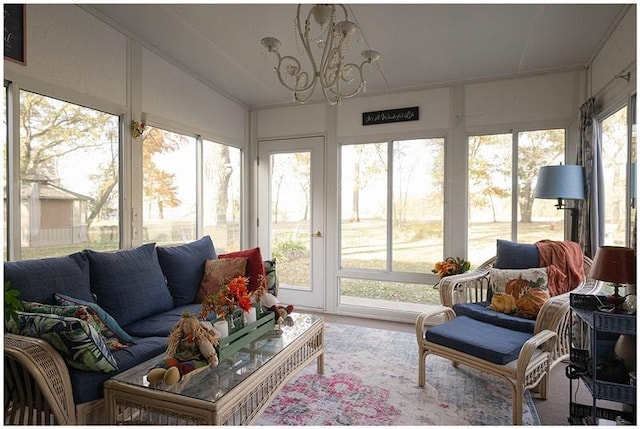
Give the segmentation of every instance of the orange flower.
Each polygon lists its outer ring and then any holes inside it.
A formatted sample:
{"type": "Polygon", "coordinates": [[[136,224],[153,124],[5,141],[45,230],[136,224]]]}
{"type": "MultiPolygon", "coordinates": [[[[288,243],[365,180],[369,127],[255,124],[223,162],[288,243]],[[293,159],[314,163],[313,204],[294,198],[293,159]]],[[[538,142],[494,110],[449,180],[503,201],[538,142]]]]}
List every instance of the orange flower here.
{"type": "Polygon", "coordinates": [[[251,309],[252,305],[253,305],[249,296],[250,295],[243,295],[238,299],[237,303],[238,307],[242,309],[243,311],[247,312],[251,309]]]}

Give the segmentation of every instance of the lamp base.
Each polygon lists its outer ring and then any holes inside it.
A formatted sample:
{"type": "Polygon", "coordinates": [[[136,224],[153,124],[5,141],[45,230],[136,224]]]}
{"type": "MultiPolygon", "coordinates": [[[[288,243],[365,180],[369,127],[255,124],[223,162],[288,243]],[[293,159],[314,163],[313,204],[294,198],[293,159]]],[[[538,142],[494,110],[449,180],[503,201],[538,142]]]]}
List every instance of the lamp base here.
{"type": "Polygon", "coordinates": [[[608,307],[612,309],[608,312],[615,313],[627,313],[623,306],[624,300],[625,302],[625,297],[621,296],[618,292],[619,284],[614,284],[614,293],[610,295],[606,296],[608,307]]]}

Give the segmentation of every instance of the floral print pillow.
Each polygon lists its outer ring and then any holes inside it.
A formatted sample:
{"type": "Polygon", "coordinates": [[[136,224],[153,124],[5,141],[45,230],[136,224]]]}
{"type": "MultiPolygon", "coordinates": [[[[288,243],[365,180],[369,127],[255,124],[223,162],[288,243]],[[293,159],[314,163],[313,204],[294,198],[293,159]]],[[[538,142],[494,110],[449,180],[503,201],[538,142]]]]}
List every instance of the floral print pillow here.
{"type": "Polygon", "coordinates": [[[222,286],[229,282],[233,278],[239,276],[244,276],[246,271],[247,261],[247,257],[235,257],[237,258],[215,259],[210,259],[206,260],[203,275],[196,299],[196,303],[201,303],[207,295],[216,294],[222,286]]]}
{"type": "Polygon", "coordinates": [[[81,370],[109,373],[117,370],[117,362],[108,347],[103,338],[90,322],[74,317],[66,317],[53,314],[46,314],[18,312],[18,325],[12,319],[7,322],[6,327],[8,332],[20,335],[41,339],[52,345],[60,354],[69,366],[81,370]]]}

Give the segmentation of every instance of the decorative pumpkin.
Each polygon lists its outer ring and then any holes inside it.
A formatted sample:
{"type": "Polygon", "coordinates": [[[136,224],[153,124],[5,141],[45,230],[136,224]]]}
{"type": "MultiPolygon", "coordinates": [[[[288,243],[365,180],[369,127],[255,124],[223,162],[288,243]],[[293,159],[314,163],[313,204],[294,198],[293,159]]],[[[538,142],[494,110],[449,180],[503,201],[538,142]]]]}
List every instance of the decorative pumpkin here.
{"type": "Polygon", "coordinates": [[[527,289],[521,297],[517,299],[516,303],[519,315],[521,312],[523,316],[531,316],[535,318],[544,304],[549,299],[549,295],[547,291],[538,287],[532,287],[527,289]]]}
{"type": "Polygon", "coordinates": [[[524,290],[528,287],[530,282],[528,280],[524,280],[521,278],[516,279],[512,279],[507,282],[505,288],[505,293],[512,295],[516,300],[521,296],[524,290]]]}
{"type": "Polygon", "coordinates": [[[511,313],[517,310],[516,300],[511,294],[505,293],[499,293],[493,295],[489,309],[503,313],[511,313]]]}

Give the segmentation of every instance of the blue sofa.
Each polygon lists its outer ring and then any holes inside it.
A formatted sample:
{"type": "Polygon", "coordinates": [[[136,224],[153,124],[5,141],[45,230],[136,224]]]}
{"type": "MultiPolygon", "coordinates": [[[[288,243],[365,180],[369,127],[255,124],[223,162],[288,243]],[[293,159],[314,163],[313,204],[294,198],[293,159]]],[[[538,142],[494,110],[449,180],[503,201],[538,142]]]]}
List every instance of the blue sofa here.
{"type": "Polygon", "coordinates": [[[166,351],[167,338],[172,327],[179,319],[183,312],[199,313],[201,305],[195,302],[206,259],[216,259],[216,253],[211,237],[207,236],[199,240],[179,246],[163,247],[147,244],[134,249],[115,252],[99,252],[87,250],[63,257],[48,258],[10,262],[4,264],[5,281],[20,292],[19,300],[54,305],[59,303],[60,295],[94,306],[112,317],[111,323],[117,324],[113,332],[120,328],[124,331],[120,337],[126,337],[130,344],[125,348],[111,351],[117,370],[109,372],[89,371],[68,366],[68,376],[72,390],[73,406],[65,423],[74,424],[101,423],[103,414],[103,382],[113,376],[166,351]]]}

